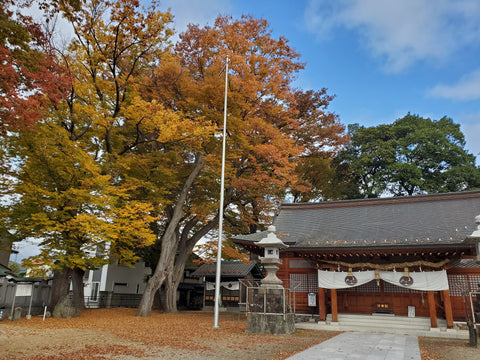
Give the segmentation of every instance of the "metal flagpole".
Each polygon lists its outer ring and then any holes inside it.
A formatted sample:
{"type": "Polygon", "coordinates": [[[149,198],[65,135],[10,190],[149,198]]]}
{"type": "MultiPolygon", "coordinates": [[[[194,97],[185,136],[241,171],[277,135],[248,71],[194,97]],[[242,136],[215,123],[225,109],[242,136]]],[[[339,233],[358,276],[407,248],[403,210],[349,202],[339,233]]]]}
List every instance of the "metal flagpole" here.
{"type": "Polygon", "coordinates": [[[219,320],[220,287],[221,271],[221,259],[223,223],[224,192],[225,164],[226,138],[227,112],[227,94],[228,72],[229,59],[227,55],[225,69],[225,87],[224,110],[223,135],[222,152],[221,181],[220,199],[219,218],[219,226],[218,243],[216,272],[215,293],[214,320],[214,328],[219,328],[218,320],[219,320]]]}

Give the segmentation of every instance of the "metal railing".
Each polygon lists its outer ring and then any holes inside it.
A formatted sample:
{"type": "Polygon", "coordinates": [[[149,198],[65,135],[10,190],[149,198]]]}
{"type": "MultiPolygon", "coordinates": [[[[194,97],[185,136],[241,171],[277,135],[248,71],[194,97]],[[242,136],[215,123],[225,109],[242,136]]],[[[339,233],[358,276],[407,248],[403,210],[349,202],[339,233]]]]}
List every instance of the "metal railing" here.
{"type": "MultiPolygon", "coordinates": [[[[470,292],[468,293],[470,306],[471,314],[471,322],[476,325],[480,325],[480,292],[470,292]]],[[[469,320],[469,316],[467,316],[467,321],[469,320]]]]}
{"type": "Polygon", "coordinates": [[[247,313],[279,314],[296,313],[296,305],[295,296],[296,290],[300,285],[300,281],[288,280],[282,280],[284,287],[276,289],[261,287],[261,280],[243,279],[240,282],[240,288],[239,305],[244,305],[247,313]]]}

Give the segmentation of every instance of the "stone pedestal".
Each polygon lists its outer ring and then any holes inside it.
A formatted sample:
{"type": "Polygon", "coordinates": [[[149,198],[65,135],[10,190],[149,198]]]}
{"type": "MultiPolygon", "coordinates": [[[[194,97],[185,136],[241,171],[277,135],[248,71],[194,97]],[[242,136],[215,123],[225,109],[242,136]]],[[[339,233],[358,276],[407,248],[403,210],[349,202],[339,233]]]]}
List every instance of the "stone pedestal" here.
{"type": "Polygon", "coordinates": [[[278,334],[290,334],[295,332],[295,319],[294,314],[291,313],[283,315],[284,314],[272,314],[252,313],[247,314],[247,326],[246,333],[269,334],[277,335],[278,334]]]}
{"type": "Polygon", "coordinates": [[[73,305],[73,301],[69,295],[65,295],[60,298],[60,299],[54,309],[52,315],[55,318],[64,318],[69,319],[73,317],[77,317],[81,314],[79,314],[79,310],[73,305]]]}
{"type": "Polygon", "coordinates": [[[283,289],[283,282],[277,277],[276,273],[278,270],[281,263],[281,259],[269,258],[261,258],[262,264],[267,272],[267,276],[261,280],[262,287],[266,288],[277,289],[283,289]]]}

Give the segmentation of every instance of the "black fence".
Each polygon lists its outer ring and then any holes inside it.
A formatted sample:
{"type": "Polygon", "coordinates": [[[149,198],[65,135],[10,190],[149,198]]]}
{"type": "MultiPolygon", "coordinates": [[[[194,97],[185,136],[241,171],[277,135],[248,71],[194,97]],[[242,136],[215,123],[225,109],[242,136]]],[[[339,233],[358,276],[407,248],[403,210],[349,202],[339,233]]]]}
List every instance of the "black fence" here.
{"type": "Polygon", "coordinates": [[[93,297],[85,297],[85,304],[86,308],[113,308],[117,307],[138,308],[142,295],[140,294],[116,294],[108,292],[101,292],[99,296],[93,297]]]}

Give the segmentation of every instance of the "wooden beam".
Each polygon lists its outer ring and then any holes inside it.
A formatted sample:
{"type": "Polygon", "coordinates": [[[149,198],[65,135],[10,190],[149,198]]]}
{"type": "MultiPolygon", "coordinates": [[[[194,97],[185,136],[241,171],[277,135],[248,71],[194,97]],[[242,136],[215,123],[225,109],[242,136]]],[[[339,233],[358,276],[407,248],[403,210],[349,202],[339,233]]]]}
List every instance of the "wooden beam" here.
{"type": "Polygon", "coordinates": [[[319,316],[319,320],[321,321],[325,321],[326,319],[326,309],[325,296],[325,292],[324,288],[319,287],[318,290],[318,300],[319,316]]]}
{"type": "Polygon", "coordinates": [[[431,326],[432,328],[436,328],[438,327],[436,311],[436,307],[435,303],[434,292],[432,291],[428,291],[428,297],[430,316],[431,322],[431,326]]]}
{"type": "Polygon", "coordinates": [[[451,301],[449,293],[449,290],[443,290],[444,302],[446,320],[447,324],[447,328],[452,328],[454,327],[453,320],[453,315],[451,301]]]}
{"type": "Polygon", "coordinates": [[[331,302],[332,318],[332,322],[338,322],[338,311],[337,294],[336,289],[331,289],[331,302]]]}

